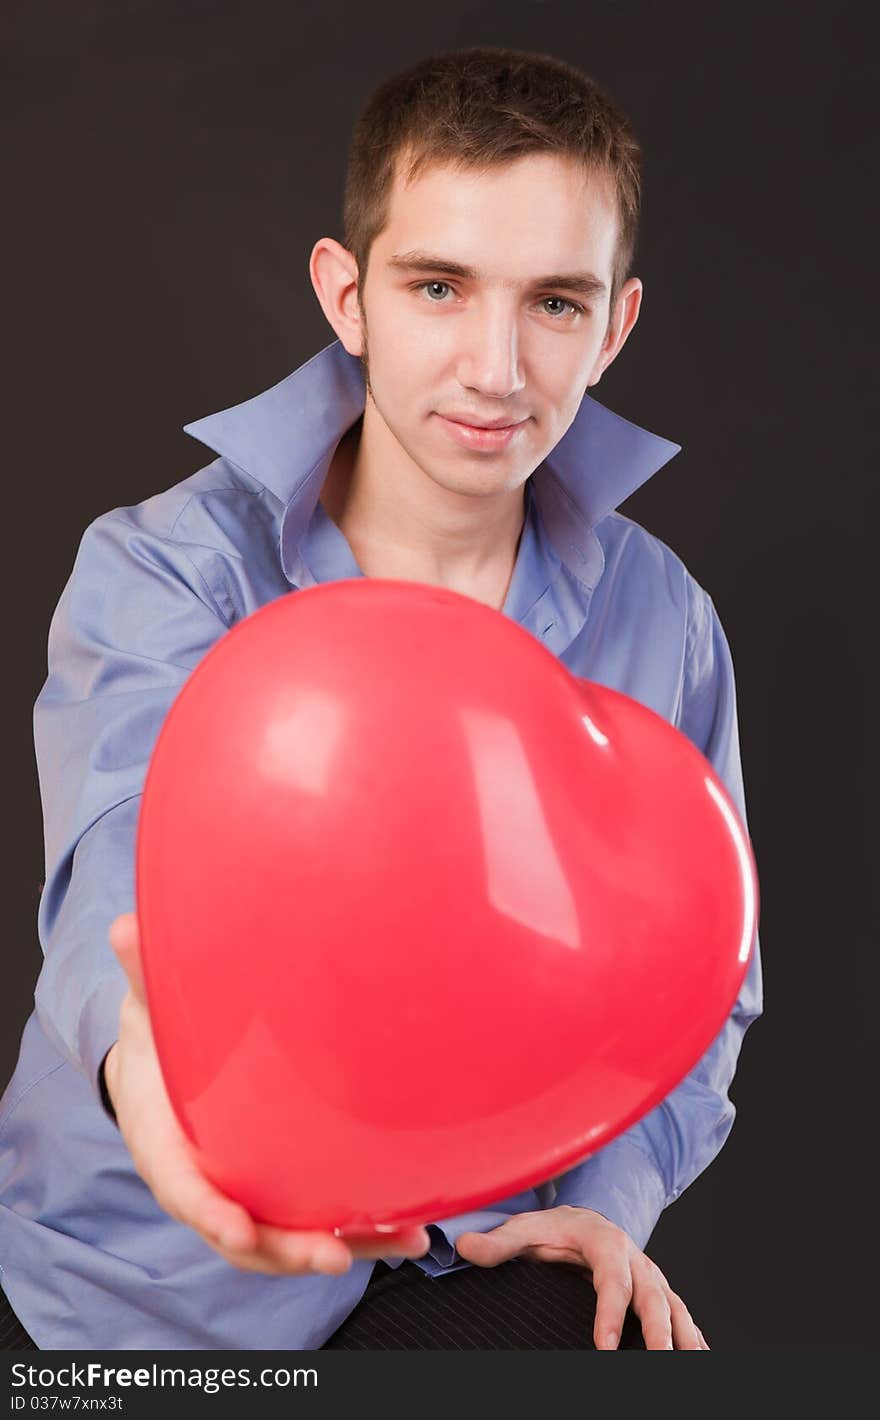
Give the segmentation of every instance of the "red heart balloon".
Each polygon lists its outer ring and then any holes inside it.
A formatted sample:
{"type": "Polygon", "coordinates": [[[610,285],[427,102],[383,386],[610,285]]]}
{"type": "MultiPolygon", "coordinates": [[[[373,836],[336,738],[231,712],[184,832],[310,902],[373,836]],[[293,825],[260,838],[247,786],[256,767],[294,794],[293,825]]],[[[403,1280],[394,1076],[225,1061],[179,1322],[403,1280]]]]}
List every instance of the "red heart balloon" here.
{"type": "Polygon", "coordinates": [[[757,924],[757,879],[748,836],[723,785],[696,746],[657,714],[614,690],[576,678],[523,627],[469,597],[424,584],[371,578],[330,582],[272,601],[227,632],[190,675],[165,719],[149,766],[139,820],[136,887],[146,988],[159,1056],[173,1107],[208,1176],[259,1219],[290,1227],[367,1231],[467,1212],[560,1174],[641,1117],[684,1077],[720,1032],[745,975],[757,924]]]}

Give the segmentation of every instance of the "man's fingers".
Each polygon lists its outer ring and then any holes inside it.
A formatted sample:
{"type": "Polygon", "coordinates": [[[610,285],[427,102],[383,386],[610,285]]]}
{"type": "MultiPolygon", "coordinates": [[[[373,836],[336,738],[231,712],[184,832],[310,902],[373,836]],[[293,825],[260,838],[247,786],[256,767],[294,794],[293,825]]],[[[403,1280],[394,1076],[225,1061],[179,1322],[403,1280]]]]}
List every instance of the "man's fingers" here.
{"type": "Polygon", "coordinates": [[[337,1275],[348,1270],[353,1260],[350,1250],[331,1233],[288,1230],[257,1222],[243,1207],[218,1190],[188,1158],[184,1148],[178,1150],[169,1136],[162,1138],[164,1161],[160,1179],[151,1179],[147,1168],[142,1171],[160,1207],[177,1221],[193,1229],[216,1251],[238,1269],[276,1275],[297,1275],[319,1271],[337,1275]]]}
{"type": "Polygon", "coordinates": [[[706,1349],[703,1344],[700,1331],[696,1326],[686,1306],[680,1297],[670,1291],[668,1296],[671,1312],[673,1341],[675,1349],[683,1349],[696,1350],[706,1349]]]}
{"type": "Polygon", "coordinates": [[[158,1205],[177,1220],[193,1228],[213,1245],[218,1243],[231,1252],[246,1252],[257,1246],[258,1226],[243,1207],[221,1193],[190,1163],[182,1159],[172,1166],[163,1168],[161,1184],[157,1183],[153,1189],[158,1205]]]}
{"type": "Polygon", "coordinates": [[[632,1279],[628,1265],[624,1263],[614,1266],[606,1265],[596,1264],[593,1270],[593,1283],[597,1297],[594,1331],[594,1344],[597,1349],[614,1349],[618,1347],[625,1315],[633,1294],[632,1279]]]}
{"type": "Polygon", "coordinates": [[[292,1231],[265,1224],[256,1224],[256,1246],[247,1252],[229,1256],[237,1266],[284,1275],[318,1272],[337,1276],[348,1271],[354,1259],[349,1248],[331,1233],[320,1231],[292,1231]]]}
{"type": "Polygon", "coordinates": [[[393,1236],[378,1236],[374,1239],[362,1238],[358,1240],[341,1238],[355,1257],[376,1259],[388,1256],[411,1258],[424,1256],[430,1245],[430,1238],[425,1228],[420,1226],[397,1230],[393,1236]]]}
{"type": "Polygon", "coordinates": [[[111,946],[124,970],[133,994],[141,1004],[146,1004],[146,995],[141,962],[138,923],[136,914],[128,913],[116,917],[111,924],[108,933],[111,946]]]}
{"type": "Polygon", "coordinates": [[[348,1270],[353,1260],[348,1248],[330,1233],[314,1231],[294,1231],[256,1222],[245,1209],[221,1193],[193,1167],[182,1161],[173,1168],[164,1170],[161,1186],[156,1188],[155,1196],[160,1206],[179,1222],[191,1227],[228,1261],[239,1269],[279,1275],[301,1274],[319,1271],[337,1275],[348,1270]]]}
{"type": "Polygon", "coordinates": [[[148,1093],[133,1124],[129,1111],[120,1105],[120,1126],[136,1167],[161,1208],[178,1221],[192,1228],[213,1246],[221,1245],[231,1251],[247,1251],[257,1246],[257,1225],[244,1207],[217,1188],[200,1170],[191,1154],[190,1147],[170,1107],[154,1056],[139,1080],[148,1093]]]}
{"type": "Polygon", "coordinates": [[[488,1267],[495,1266],[511,1254],[505,1254],[499,1243],[488,1235],[470,1232],[466,1232],[461,1234],[456,1243],[456,1247],[461,1257],[479,1266],[488,1267]]]}
{"type": "Polygon", "coordinates": [[[315,1231],[292,1231],[265,1224],[256,1224],[256,1246],[246,1249],[232,1250],[221,1245],[216,1248],[227,1260],[240,1269],[280,1275],[315,1273],[338,1275],[348,1271],[354,1260],[374,1259],[384,1256],[422,1256],[429,1240],[423,1228],[410,1229],[396,1237],[394,1247],[390,1249],[387,1241],[361,1242],[348,1245],[332,1233],[315,1231]]]}
{"type": "Polygon", "coordinates": [[[228,1261],[239,1269],[278,1275],[294,1275],[318,1272],[338,1276],[350,1268],[355,1256],[374,1259],[386,1255],[421,1256],[429,1241],[424,1228],[414,1228],[397,1235],[393,1248],[380,1239],[350,1247],[330,1232],[292,1230],[257,1222],[239,1205],[221,1193],[187,1160],[181,1159],[174,1168],[164,1172],[161,1187],[155,1190],[156,1201],[175,1219],[193,1228],[228,1261]]]}
{"type": "Polygon", "coordinates": [[[671,1305],[667,1294],[657,1276],[650,1276],[646,1279],[634,1276],[632,1308],[641,1320],[646,1349],[674,1349],[671,1305]]]}
{"type": "Polygon", "coordinates": [[[547,1221],[538,1214],[532,1212],[516,1215],[505,1223],[487,1233],[463,1232],[455,1243],[459,1254],[476,1265],[493,1267],[519,1254],[532,1243],[549,1242],[547,1221]]]}

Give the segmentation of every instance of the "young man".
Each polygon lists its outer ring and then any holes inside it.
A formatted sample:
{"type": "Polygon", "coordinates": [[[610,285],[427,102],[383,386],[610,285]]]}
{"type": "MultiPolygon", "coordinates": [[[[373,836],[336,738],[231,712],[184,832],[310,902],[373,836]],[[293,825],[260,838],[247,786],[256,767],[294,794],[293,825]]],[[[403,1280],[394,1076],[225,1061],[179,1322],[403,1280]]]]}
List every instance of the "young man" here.
{"type": "Polygon", "coordinates": [[[725,636],[710,598],[670,549],[615,509],[679,449],[608,412],[587,394],[622,348],[638,318],[643,286],[630,273],[638,215],[639,149],[625,119],[585,76],[554,58],[489,49],[442,55],[386,82],[370,99],[355,130],[345,195],[345,245],[325,236],[311,252],[311,283],[337,339],[271,391],[186,428],[219,455],[198,473],[141,504],[105,512],[87,528],[50,630],[48,677],[35,706],[35,735],[46,828],[47,878],[38,921],[46,957],[16,1072],[3,1100],[0,1232],[5,1293],[38,1347],[297,1348],[348,1346],[707,1347],[688,1309],[643,1250],[660,1214],[710,1162],[724,1144],[735,1113],[727,1095],[743,1033],[762,1008],[758,951],[728,1023],[699,1065],[658,1108],[592,1158],[551,1182],[480,1211],[355,1248],[334,1235],[293,1233],[258,1224],[200,1175],[172,1112],[157,1062],[140,972],[132,870],[140,791],[159,725],[188,674],[228,627],[273,598],[318,582],[364,574],[450,586],[516,619],[579,675],[617,687],[676,723],[710,758],[744,815],[733,672],[725,636]]]}

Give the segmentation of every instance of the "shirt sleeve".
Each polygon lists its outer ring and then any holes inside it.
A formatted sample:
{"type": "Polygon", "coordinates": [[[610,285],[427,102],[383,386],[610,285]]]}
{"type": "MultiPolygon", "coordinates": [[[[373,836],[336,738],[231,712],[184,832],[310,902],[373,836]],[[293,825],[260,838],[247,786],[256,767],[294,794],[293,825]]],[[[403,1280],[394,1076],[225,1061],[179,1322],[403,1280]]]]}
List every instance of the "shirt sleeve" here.
{"type": "MultiPolygon", "coordinates": [[[[728,1095],[745,1031],[762,1012],[762,973],[757,933],[751,961],[735,1005],[718,1037],[681,1084],[637,1123],[584,1162],[557,1179],[555,1203],[592,1208],[625,1230],[640,1248],[644,1248],[662,1211],[680,1195],[719,1153],[732,1127],[736,1109],[728,1095]]],[[[690,612],[678,727],[702,750],[724,784],[747,827],[738,732],[734,672],[728,643],[712,599],[689,577],[690,612]]]]}
{"type": "Polygon", "coordinates": [[[99,1100],[99,1065],[118,1034],[119,1007],[127,988],[125,975],[109,944],[108,929],[116,915],[135,910],[135,851],[141,793],[152,749],[166,714],[192,669],[228,627],[208,586],[184,545],[145,529],[131,509],[101,514],[85,531],[49,628],[47,677],[34,706],[34,738],[43,815],[46,873],[38,914],[38,932],[44,959],[35,990],[35,1009],[43,1031],[63,1057],[86,1074],[99,1100]]]}

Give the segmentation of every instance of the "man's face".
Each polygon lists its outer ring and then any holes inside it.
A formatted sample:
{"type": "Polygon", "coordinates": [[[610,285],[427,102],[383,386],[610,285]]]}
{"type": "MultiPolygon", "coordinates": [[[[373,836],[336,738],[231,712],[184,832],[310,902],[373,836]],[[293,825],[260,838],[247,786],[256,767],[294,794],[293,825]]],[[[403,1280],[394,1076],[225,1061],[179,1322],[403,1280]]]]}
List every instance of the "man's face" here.
{"type": "Polygon", "coordinates": [[[597,380],[609,318],[609,296],[618,225],[613,195],[605,180],[560,157],[543,154],[523,157],[502,168],[473,174],[448,167],[429,167],[408,189],[396,178],[386,227],[372,244],[363,291],[363,356],[369,396],[387,432],[431,479],[451,492],[486,495],[520,487],[570,427],[588,384],[597,380]],[[516,425],[510,432],[480,437],[455,421],[516,425]],[[584,291],[546,277],[594,277],[600,289],[584,291]],[[472,270],[473,275],[454,274],[449,263],[472,270]]]}

